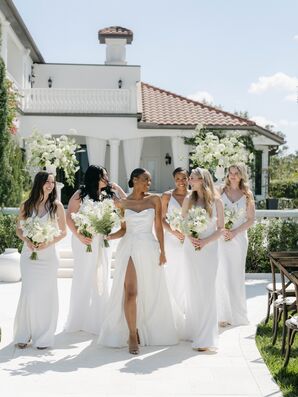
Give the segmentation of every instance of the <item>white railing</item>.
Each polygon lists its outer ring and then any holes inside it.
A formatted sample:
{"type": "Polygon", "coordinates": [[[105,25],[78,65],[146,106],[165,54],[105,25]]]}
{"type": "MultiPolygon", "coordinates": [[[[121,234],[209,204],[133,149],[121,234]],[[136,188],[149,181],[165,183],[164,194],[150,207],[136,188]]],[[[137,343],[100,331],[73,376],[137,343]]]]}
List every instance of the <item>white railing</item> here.
{"type": "Polygon", "coordinates": [[[256,217],[257,219],[262,218],[275,218],[273,217],[282,218],[297,218],[297,222],[298,220],[298,209],[286,209],[282,210],[256,210],[256,217]]]}
{"type": "Polygon", "coordinates": [[[25,89],[20,91],[22,98],[21,104],[23,112],[38,113],[132,113],[130,97],[130,91],[126,89],[75,89],[53,88],[33,88],[31,89],[25,89]]]}

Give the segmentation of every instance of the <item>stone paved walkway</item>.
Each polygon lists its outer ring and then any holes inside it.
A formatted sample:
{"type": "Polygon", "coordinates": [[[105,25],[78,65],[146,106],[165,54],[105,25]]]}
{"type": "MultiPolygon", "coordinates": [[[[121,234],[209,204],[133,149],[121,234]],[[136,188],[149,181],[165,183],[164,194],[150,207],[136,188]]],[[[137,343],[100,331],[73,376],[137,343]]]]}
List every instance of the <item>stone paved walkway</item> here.
{"type": "Polygon", "coordinates": [[[67,312],[71,279],[59,279],[60,311],[58,329],[55,348],[47,351],[41,351],[31,348],[23,350],[15,349],[11,342],[13,320],[20,289],[20,283],[8,284],[0,284],[0,319],[2,330],[2,341],[0,347],[0,397],[97,397],[156,396],[167,397],[171,396],[230,397],[277,397],[282,396],[277,386],[272,379],[255,345],[254,338],[256,324],[264,317],[266,305],[265,286],[268,280],[252,276],[246,280],[250,325],[236,328],[230,327],[221,331],[219,353],[198,353],[192,350],[189,343],[182,343],[173,347],[143,347],[139,356],[130,356],[125,349],[110,349],[96,347],[96,338],[87,333],[63,334],[63,325],[67,312]]]}

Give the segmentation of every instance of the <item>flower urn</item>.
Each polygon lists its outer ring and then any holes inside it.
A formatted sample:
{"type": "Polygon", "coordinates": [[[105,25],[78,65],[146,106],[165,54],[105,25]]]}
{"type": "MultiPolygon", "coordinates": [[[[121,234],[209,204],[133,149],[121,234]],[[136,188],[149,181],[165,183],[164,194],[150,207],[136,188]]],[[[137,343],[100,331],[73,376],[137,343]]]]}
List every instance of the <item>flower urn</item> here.
{"type": "Polygon", "coordinates": [[[225,174],[225,170],[223,166],[217,166],[214,174],[217,180],[215,184],[217,185],[221,185],[223,182],[223,181],[225,174]]]}
{"type": "Polygon", "coordinates": [[[4,252],[0,256],[0,282],[15,282],[20,281],[21,277],[20,266],[20,254],[19,254],[17,249],[15,248],[6,248],[4,252]]]}

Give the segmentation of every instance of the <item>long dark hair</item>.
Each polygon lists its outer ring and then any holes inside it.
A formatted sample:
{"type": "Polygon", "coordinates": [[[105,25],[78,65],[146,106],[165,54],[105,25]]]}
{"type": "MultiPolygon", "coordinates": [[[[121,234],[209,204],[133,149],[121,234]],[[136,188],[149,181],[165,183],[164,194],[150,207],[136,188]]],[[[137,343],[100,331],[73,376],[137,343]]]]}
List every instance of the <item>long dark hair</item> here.
{"type": "MultiPolygon", "coordinates": [[[[99,184],[100,180],[105,179],[106,175],[107,175],[107,171],[104,167],[95,165],[90,165],[87,169],[85,174],[84,181],[84,185],[80,186],[80,199],[83,200],[87,195],[91,199],[95,201],[100,201],[99,188],[99,184]]],[[[114,196],[114,192],[112,192],[112,188],[110,183],[108,182],[107,186],[101,190],[106,192],[106,198],[110,198],[114,196]]]]}
{"type": "Polygon", "coordinates": [[[143,168],[137,168],[133,170],[130,176],[130,178],[128,182],[128,186],[131,188],[133,188],[134,185],[133,180],[133,179],[138,177],[144,173],[148,171],[147,170],[143,168]]]}
{"type": "MultiPolygon", "coordinates": [[[[44,197],[43,187],[47,181],[48,177],[53,174],[45,171],[41,171],[36,174],[34,179],[32,188],[28,199],[24,203],[23,210],[23,214],[25,218],[31,217],[35,209],[36,215],[38,212],[38,206],[44,197]]],[[[55,217],[54,216],[57,210],[57,206],[55,202],[57,197],[56,182],[54,188],[49,195],[47,200],[45,204],[45,209],[49,212],[51,217],[55,217]]]]}

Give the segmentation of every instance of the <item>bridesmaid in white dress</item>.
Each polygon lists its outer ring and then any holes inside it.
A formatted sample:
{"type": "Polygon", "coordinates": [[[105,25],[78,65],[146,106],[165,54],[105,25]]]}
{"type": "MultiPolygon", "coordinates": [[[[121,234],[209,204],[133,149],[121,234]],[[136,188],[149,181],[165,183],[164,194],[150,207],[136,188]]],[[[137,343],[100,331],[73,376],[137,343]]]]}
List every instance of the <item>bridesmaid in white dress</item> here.
{"type": "Polygon", "coordinates": [[[187,170],[186,170],[179,167],[174,170],[173,175],[175,183],[175,189],[163,193],[161,200],[162,200],[162,219],[165,232],[165,250],[167,261],[167,265],[165,270],[170,294],[174,298],[175,304],[175,310],[179,311],[178,319],[176,319],[176,325],[178,326],[181,336],[183,333],[183,324],[179,324],[179,320],[185,315],[185,293],[186,289],[185,280],[185,269],[183,265],[183,247],[184,235],[177,230],[172,230],[167,220],[167,215],[169,215],[175,210],[181,211],[183,201],[188,193],[188,182],[189,174],[187,170]]]}
{"type": "Polygon", "coordinates": [[[55,244],[66,235],[66,230],[65,213],[61,202],[57,201],[56,183],[53,174],[43,171],[37,173],[34,180],[32,189],[28,199],[21,205],[19,216],[19,221],[34,216],[38,217],[44,222],[52,221],[58,223],[61,234],[49,243],[42,243],[36,249],[28,238],[23,236],[23,232],[18,221],[17,231],[16,232],[19,238],[25,242],[22,250],[20,263],[21,267],[22,283],[21,292],[14,323],[14,341],[18,347],[22,349],[26,347],[30,341],[38,349],[44,349],[48,347],[53,346],[58,314],[57,270],[59,262],[55,246],[55,244]],[[33,250],[37,251],[38,255],[37,260],[30,259],[33,250]]]}
{"type": "Polygon", "coordinates": [[[219,197],[216,193],[211,176],[208,170],[199,167],[191,171],[190,180],[190,184],[193,192],[184,200],[182,210],[182,215],[186,216],[190,208],[197,206],[204,208],[209,216],[209,221],[208,228],[200,235],[198,239],[190,236],[186,236],[184,244],[184,258],[187,276],[186,303],[186,333],[188,337],[192,342],[193,349],[201,351],[217,348],[217,337],[218,333],[216,299],[216,291],[215,287],[218,264],[218,240],[221,235],[224,224],[223,205],[219,197]]]}
{"type": "Polygon", "coordinates": [[[132,193],[125,199],[120,201],[119,206],[123,211],[125,219],[119,231],[110,235],[109,240],[124,236],[120,242],[117,249],[114,279],[105,319],[98,342],[99,344],[112,347],[121,347],[129,345],[129,354],[139,354],[138,342],[142,345],[169,345],[176,344],[178,340],[173,317],[172,309],[166,283],[163,265],[166,261],[165,255],[161,211],[161,201],[159,196],[148,193],[151,182],[151,177],[148,171],[139,167],[132,172],[129,182],[129,187],[133,187],[132,193]],[[154,224],[157,240],[152,230],[154,224]]]}
{"type": "Polygon", "coordinates": [[[246,167],[240,163],[229,167],[225,184],[221,190],[221,197],[224,204],[228,209],[234,209],[239,212],[240,217],[234,223],[231,230],[225,229],[224,235],[219,242],[219,247],[220,263],[217,281],[218,317],[220,326],[233,325],[243,325],[248,324],[245,288],[245,268],[248,244],[247,230],[253,225],[255,217],[255,206],[252,192],[249,188],[246,167]]]}
{"type": "Polygon", "coordinates": [[[97,201],[110,197],[114,197],[113,188],[123,197],[127,196],[117,184],[109,184],[107,172],[104,167],[91,165],[86,169],[84,184],[70,199],[66,217],[68,226],[72,232],[72,248],[74,260],[74,267],[69,311],[65,329],[68,332],[84,331],[89,333],[98,334],[103,320],[103,315],[108,298],[109,292],[109,287],[111,252],[111,248],[103,248],[103,235],[96,235],[91,238],[85,237],[78,232],[71,217],[71,213],[78,212],[81,204],[85,199],[91,199],[97,201]],[[92,252],[86,252],[86,247],[90,243],[92,247],[92,252]]]}

